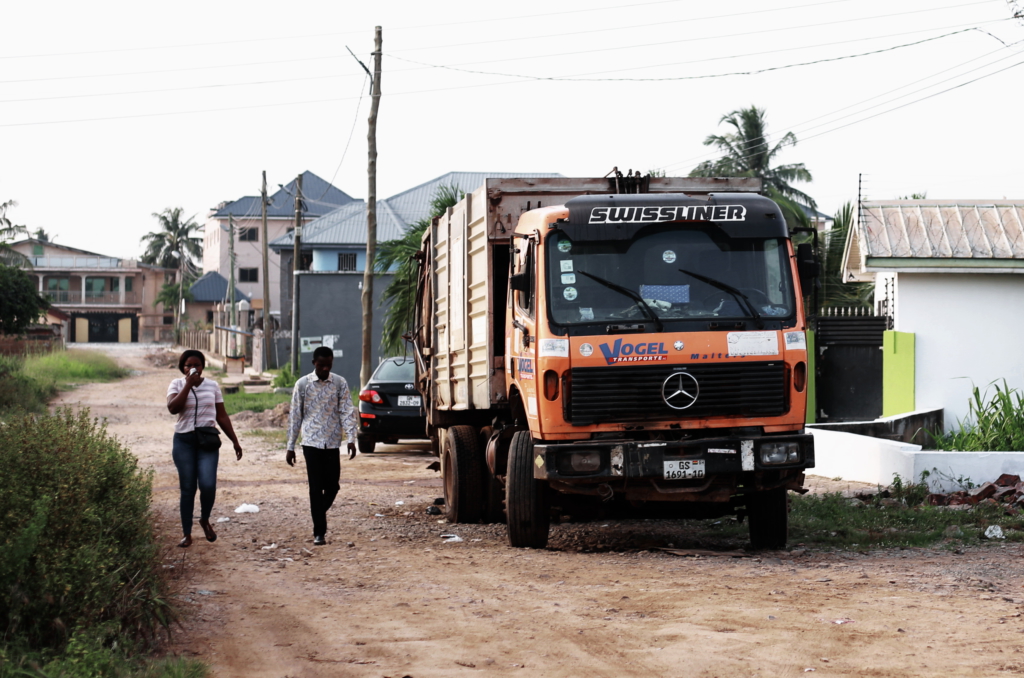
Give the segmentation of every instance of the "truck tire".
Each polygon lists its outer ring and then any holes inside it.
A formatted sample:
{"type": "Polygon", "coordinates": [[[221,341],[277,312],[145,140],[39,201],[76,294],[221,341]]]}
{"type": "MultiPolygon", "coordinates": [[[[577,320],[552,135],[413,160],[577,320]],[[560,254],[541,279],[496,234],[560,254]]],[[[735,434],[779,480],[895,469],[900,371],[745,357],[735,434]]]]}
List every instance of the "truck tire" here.
{"type": "Polygon", "coordinates": [[[481,520],[485,487],[485,466],[477,441],[477,433],[472,426],[455,426],[447,429],[443,444],[442,457],[442,477],[443,481],[446,517],[450,523],[475,523],[481,520]]]}
{"type": "Polygon", "coordinates": [[[482,513],[484,523],[492,524],[505,522],[505,486],[490,470],[489,466],[486,462],[486,454],[487,446],[493,432],[493,427],[487,426],[480,430],[479,437],[480,449],[484,456],[484,474],[486,483],[482,513]]]}
{"type": "Polygon", "coordinates": [[[785,547],[788,539],[788,497],[785,487],[756,493],[747,497],[747,510],[751,543],[753,549],[779,549],[785,547]]]}
{"type": "Polygon", "coordinates": [[[357,448],[361,454],[370,454],[374,452],[376,442],[371,438],[357,436],[357,448]]]}
{"type": "Polygon", "coordinates": [[[533,456],[534,444],[530,431],[517,431],[513,437],[510,445],[506,483],[506,508],[509,542],[512,547],[533,548],[543,548],[547,545],[550,521],[547,485],[533,478],[533,456]]]}

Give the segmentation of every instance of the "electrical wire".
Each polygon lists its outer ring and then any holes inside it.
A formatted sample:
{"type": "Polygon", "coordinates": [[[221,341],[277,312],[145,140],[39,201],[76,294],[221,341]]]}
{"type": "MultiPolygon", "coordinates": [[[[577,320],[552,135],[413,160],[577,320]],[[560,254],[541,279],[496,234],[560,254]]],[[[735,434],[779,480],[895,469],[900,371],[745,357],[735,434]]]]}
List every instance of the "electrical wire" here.
{"type": "Polygon", "coordinates": [[[353,121],[347,141],[340,160],[326,187],[318,200],[322,200],[333,183],[343,163],[348,151],[358,119],[360,109],[363,98],[363,91],[369,76],[365,74],[363,82],[360,86],[360,95],[357,103],[353,121]]]}

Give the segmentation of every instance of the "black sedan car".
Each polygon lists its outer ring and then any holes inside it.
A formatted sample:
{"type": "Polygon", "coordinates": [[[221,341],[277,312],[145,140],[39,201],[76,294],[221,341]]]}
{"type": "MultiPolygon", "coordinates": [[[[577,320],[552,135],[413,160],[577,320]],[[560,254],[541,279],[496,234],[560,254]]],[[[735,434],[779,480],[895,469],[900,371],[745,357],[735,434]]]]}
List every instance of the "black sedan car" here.
{"type": "Polygon", "coordinates": [[[415,366],[412,358],[387,358],[375,370],[366,389],[359,393],[359,429],[357,437],[358,450],[362,453],[373,453],[376,443],[394,444],[401,438],[422,439],[426,437],[426,420],[422,405],[422,399],[415,387],[415,366]]]}

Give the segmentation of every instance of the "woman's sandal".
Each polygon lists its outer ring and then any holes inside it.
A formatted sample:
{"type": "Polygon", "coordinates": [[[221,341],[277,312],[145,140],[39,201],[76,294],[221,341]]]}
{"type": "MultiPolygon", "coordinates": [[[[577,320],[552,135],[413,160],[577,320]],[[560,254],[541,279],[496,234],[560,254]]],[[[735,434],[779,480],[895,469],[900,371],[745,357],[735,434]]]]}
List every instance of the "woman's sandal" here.
{"type": "Polygon", "coordinates": [[[208,542],[215,542],[217,538],[217,535],[214,531],[208,520],[200,519],[199,523],[203,530],[206,538],[208,542]]]}
{"type": "Polygon", "coordinates": [[[192,543],[192,539],[190,535],[186,535],[181,540],[178,545],[179,547],[184,548],[190,547],[192,543]]]}

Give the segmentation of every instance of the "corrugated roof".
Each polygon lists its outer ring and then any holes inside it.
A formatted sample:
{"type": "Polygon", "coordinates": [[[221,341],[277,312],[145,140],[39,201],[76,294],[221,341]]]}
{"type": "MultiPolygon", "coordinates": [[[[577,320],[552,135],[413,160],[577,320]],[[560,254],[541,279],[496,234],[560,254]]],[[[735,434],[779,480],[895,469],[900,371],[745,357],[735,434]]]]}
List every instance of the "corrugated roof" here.
{"type": "MultiPolygon", "coordinates": [[[[466,192],[470,192],[481,186],[487,178],[519,178],[558,177],[562,175],[551,173],[464,172],[450,172],[432,180],[377,202],[377,241],[386,241],[400,237],[411,224],[430,216],[430,204],[439,186],[453,185],[466,192]]],[[[352,202],[303,226],[303,242],[307,245],[366,245],[366,205],[364,200],[353,200],[352,202]]],[[[269,245],[276,250],[290,247],[293,241],[290,233],[273,240],[269,245]]]]}
{"type": "Polygon", "coordinates": [[[848,237],[857,239],[847,245],[845,266],[854,273],[872,267],[872,262],[888,270],[899,268],[899,260],[904,260],[907,266],[919,268],[929,260],[942,267],[958,265],[968,268],[983,266],[990,268],[999,264],[1000,260],[1008,266],[1018,266],[1015,261],[1024,261],[1024,201],[978,201],[897,200],[861,202],[858,222],[848,237]]]}
{"type": "MultiPolygon", "coordinates": [[[[225,302],[228,298],[228,281],[219,272],[212,271],[205,274],[189,287],[195,302],[225,302]]],[[[235,293],[236,302],[242,300],[251,301],[250,297],[236,288],[235,293]]]]}
{"type": "MultiPolygon", "coordinates": [[[[353,201],[353,198],[310,171],[302,172],[303,179],[303,194],[305,206],[306,217],[318,217],[353,201]]],[[[294,217],[294,207],[295,181],[294,179],[269,197],[269,203],[267,211],[268,217],[294,217]]],[[[261,215],[260,200],[258,196],[246,196],[237,200],[229,202],[215,212],[213,216],[225,218],[231,215],[238,217],[246,216],[255,217],[261,215]]]]}

